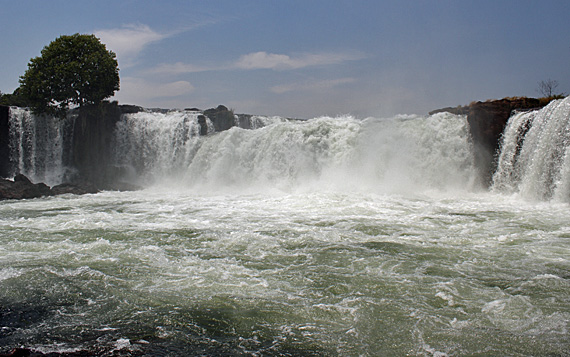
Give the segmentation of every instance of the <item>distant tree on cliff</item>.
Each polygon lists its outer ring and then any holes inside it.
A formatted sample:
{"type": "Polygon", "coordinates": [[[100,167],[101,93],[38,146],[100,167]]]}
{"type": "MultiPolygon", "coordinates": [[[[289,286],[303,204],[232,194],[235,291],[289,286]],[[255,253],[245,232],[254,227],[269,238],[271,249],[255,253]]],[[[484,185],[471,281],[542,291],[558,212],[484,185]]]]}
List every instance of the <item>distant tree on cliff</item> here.
{"type": "Polygon", "coordinates": [[[93,35],[74,34],[69,36],[65,35],[54,40],[41,51],[41,56],[32,58],[24,75],[20,77],[20,94],[26,98],[33,112],[38,114],[45,113],[64,117],[70,106],[81,106],[98,103],[111,96],[119,89],[119,71],[116,56],[112,51],[108,51],[98,38],[93,35]]]}
{"type": "Polygon", "coordinates": [[[554,92],[559,85],[558,81],[550,79],[547,80],[539,81],[537,90],[542,96],[547,97],[551,97],[555,95],[555,93],[554,92]]]}

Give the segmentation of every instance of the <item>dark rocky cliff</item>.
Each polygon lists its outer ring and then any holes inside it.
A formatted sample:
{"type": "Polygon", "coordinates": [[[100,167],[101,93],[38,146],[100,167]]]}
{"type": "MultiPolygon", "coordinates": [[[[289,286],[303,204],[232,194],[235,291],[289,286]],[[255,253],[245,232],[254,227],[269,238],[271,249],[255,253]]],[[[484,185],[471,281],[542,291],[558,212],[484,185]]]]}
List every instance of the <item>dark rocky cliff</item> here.
{"type": "Polygon", "coordinates": [[[514,111],[539,109],[547,104],[551,99],[541,99],[521,97],[522,98],[506,98],[498,100],[491,100],[483,102],[474,102],[467,106],[451,107],[440,109],[430,112],[431,115],[440,112],[449,112],[460,115],[467,115],[467,120],[469,124],[471,136],[475,151],[475,164],[480,170],[483,183],[487,185],[491,184],[492,177],[497,165],[497,157],[500,145],[501,137],[509,118],[514,111]]]}
{"type": "Polygon", "coordinates": [[[90,182],[99,187],[106,188],[114,181],[113,165],[112,167],[113,153],[112,142],[114,129],[116,124],[120,119],[122,112],[120,106],[115,102],[110,103],[104,102],[99,105],[80,108],[77,119],[75,120],[71,150],[72,154],[71,162],[72,166],[77,169],[79,180],[90,182]]]}

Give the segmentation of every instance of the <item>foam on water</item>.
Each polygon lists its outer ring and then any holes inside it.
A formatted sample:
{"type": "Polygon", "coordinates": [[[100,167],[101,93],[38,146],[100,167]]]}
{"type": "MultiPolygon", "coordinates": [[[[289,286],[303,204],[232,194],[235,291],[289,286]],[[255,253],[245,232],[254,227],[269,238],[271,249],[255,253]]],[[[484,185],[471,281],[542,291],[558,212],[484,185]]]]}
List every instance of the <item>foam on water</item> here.
{"type": "Polygon", "coordinates": [[[421,354],[427,351],[444,354],[522,354],[559,353],[565,350],[570,311],[566,297],[570,290],[566,257],[570,252],[566,204],[524,203],[513,198],[491,194],[463,194],[463,198],[331,192],[215,195],[149,189],[144,191],[61,197],[0,203],[1,303],[30,320],[27,328],[5,310],[3,346],[33,342],[48,351],[49,335],[69,336],[61,348],[87,348],[96,341],[111,351],[118,346],[157,352],[169,350],[181,353],[215,352],[284,354],[293,351],[303,354],[421,354]]]}

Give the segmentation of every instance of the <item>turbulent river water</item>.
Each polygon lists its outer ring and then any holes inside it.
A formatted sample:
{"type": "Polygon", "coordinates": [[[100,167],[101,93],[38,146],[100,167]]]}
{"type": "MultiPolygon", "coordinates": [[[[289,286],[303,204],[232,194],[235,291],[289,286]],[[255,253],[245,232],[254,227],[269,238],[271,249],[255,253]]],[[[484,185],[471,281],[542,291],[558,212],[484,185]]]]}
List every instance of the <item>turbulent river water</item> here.
{"type": "Polygon", "coordinates": [[[67,195],[29,200],[0,202],[0,352],[20,345],[42,352],[94,351],[102,355],[400,356],[405,355],[446,356],[458,355],[565,356],[570,350],[570,237],[567,154],[566,132],[568,128],[570,102],[564,99],[538,112],[516,114],[506,132],[494,185],[490,190],[479,185],[465,118],[448,114],[425,117],[405,116],[390,119],[318,118],[307,121],[289,121],[278,118],[257,118],[260,127],[254,130],[235,129],[202,137],[191,135],[195,114],[126,114],[117,129],[117,164],[134,168],[131,179],[147,188],[132,192],[105,192],[81,196],[67,195]],[[530,155],[543,149],[557,152],[543,155],[543,160],[557,160],[535,175],[530,155]],[[519,127],[533,121],[532,128],[524,134],[519,127]],[[557,140],[557,146],[536,144],[541,141],[557,140]],[[545,128],[556,121],[559,129],[550,132],[545,128]],[[534,151],[520,142],[525,134],[534,151]]]}

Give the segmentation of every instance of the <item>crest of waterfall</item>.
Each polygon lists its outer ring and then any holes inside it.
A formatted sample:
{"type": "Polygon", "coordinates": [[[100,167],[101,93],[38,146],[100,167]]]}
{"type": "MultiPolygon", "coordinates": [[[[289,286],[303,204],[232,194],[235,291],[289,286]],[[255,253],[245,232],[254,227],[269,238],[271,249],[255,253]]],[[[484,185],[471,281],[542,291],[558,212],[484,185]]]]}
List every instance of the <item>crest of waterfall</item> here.
{"type": "Polygon", "coordinates": [[[244,129],[258,129],[274,123],[287,121],[286,119],[276,116],[271,116],[271,117],[255,115],[239,116],[236,115],[235,125],[244,129]]]}
{"type": "Polygon", "coordinates": [[[570,98],[563,99],[554,101],[542,109],[537,111],[518,113],[510,118],[503,135],[497,170],[493,178],[493,190],[508,193],[517,193],[526,198],[541,200],[553,200],[568,202],[570,198],[570,98]]]}
{"type": "Polygon", "coordinates": [[[10,143],[10,160],[13,165],[13,175],[20,173],[25,175],[34,182],[43,182],[49,185],[61,183],[72,170],[65,165],[70,154],[69,146],[72,140],[73,132],[73,120],[71,116],[65,119],[61,119],[48,116],[36,116],[26,109],[11,106],[9,131],[10,143]]]}

